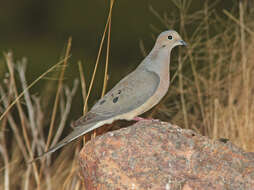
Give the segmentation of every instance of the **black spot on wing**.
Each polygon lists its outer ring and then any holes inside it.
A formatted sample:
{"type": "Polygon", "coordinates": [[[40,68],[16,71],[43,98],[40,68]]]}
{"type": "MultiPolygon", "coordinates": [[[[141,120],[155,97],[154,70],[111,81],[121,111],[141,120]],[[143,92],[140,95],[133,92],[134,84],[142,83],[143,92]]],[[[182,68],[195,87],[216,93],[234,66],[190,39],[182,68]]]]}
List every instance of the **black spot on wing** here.
{"type": "Polygon", "coordinates": [[[96,113],[88,112],[86,115],[81,117],[77,120],[71,123],[71,127],[74,128],[78,126],[82,125],[88,122],[88,121],[93,119],[97,117],[97,114],[96,113]]]}
{"type": "Polygon", "coordinates": [[[101,100],[99,104],[101,105],[107,101],[105,100],[101,100]]]}
{"type": "Polygon", "coordinates": [[[113,103],[116,103],[117,102],[119,98],[117,97],[116,96],[113,100],[113,103]]]}

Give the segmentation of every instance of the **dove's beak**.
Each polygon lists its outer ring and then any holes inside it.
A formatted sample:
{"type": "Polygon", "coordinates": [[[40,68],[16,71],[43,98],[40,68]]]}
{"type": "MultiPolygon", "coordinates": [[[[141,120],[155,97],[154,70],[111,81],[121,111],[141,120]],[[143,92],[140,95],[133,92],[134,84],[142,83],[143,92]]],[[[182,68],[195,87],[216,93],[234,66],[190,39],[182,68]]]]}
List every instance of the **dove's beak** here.
{"type": "Polygon", "coordinates": [[[187,43],[185,41],[181,40],[179,40],[180,44],[186,46],[187,46],[187,43]]]}

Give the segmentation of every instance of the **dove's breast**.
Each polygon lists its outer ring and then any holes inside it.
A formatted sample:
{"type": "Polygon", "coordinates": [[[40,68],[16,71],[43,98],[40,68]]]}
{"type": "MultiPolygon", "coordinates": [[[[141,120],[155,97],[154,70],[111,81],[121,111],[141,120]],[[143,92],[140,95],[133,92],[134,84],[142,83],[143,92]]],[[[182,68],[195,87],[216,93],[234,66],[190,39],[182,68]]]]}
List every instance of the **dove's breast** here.
{"type": "Polygon", "coordinates": [[[120,116],[119,115],[119,119],[122,119],[131,120],[135,117],[144,113],[149,110],[160,102],[160,101],[166,94],[168,90],[169,86],[169,72],[164,72],[165,70],[159,75],[152,71],[148,71],[152,74],[157,76],[158,81],[158,85],[153,94],[141,105],[135,109],[131,111],[120,116]]]}
{"type": "MultiPolygon", "coordinates": [[[[166,94],[168,90],[170,82],[169,69],[170,62],[168,53],[167,51],[166,56],[162,56],[163,58],[164,59],[159,58],[161,57],[161,55],[157,56],[156,59],[153,60],[149,67],[146,68],[146,69],[151,75],[155,75],[158,81],[158,84],[152,95],[140,106],[135,110],[134,109],[135,115],[135,116],[140,115],[145,112],[149,110],[160,102],[160,101],[166,94]]],[[[133,114],[128,114],[131,115],[133,114]]],[[[130,118],[131,119],[134,117],[130,118]]]]}
{"type": "Polygon", "coordinates": [[[145,112],[149,110],[160,102],[160,101],[166,94],[168,90],[169,86],[169,72],[164,72],[160,74],[162,75],[157,75],[159,79],[159,84],[153,95],[142,105],[136,110],[137,115],[140,115],[145,112]]]}

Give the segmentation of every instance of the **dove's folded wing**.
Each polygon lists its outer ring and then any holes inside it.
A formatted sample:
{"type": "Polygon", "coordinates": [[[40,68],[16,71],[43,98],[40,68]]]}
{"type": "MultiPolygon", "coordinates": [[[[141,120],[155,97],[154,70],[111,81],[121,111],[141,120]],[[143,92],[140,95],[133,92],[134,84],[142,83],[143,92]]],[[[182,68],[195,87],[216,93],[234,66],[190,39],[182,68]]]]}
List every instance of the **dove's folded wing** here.
{"type": "MultiPolygon", "coordinates": [[[[160,81],[160,77],[154,72],[147,70],[138,70],[138,69],[133,72],[124,78],[111,90],[101,99],[93,106],[90,112],[100,115],[104,117],[115,117],[115,116],[130,112],[138,108],[149,100],[155,93],[158,88],[160,81]]],[[[146,111],[148,110],[144,110],[144,112],[146,111]]]]}
{"type": "MultiPolygon", "coordinates": [[[[106,94],[103,98],[99,100],[87,114],[87,115],[82,117],[73,124],[74,129],[68,136],[63,139],[55,146],[50,149],[47,153],[53,152],[68,143],[82,135],[83,135],[103,125],[108,123],[112,123],[119,115],[123,115],[136,109],[149,100],[150,97],[152,97],[158,87],[159,83],[159,76],[155,73],[145,70],[140,71],[136,70],[125,78],[120,81],[115,87],[106,94]],[[149,87],[144,86],[149,82],[149,87]],[[143,73],[136,73],[141,72],[143,73]]],[[[125,119],[124,117],[119,119],[125,119]]]]}

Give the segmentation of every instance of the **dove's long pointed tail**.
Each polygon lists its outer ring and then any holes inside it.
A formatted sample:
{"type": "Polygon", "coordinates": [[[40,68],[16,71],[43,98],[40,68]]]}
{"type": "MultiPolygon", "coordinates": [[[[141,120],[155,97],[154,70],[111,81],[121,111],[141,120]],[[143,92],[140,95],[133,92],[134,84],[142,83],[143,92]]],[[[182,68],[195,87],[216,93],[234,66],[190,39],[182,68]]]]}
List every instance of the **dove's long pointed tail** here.
{"type": "Polygon", "coordinates": [[[103,125],[107,123],[107,121],[100,121],[98,122],[94,122],[84,125],[75,127],[73,131],[66,137],[60,141],[54,146],[49,149],[48,151],[37,157],[28,163],[29,164],[49,154],[54,152],[62,147],[67,144],[81,136],[103,125]]]}
{"type": "Polygon", "coordinates": [[[46,153],[52,153],[54,152],[65,145],[81,136],[103,125],[101,122],[97,122],[99,123],[92,123],[80,126],[75,127],[73,131],[67,136],[56,144],[56,145],[49,149],[46,153]]]}

